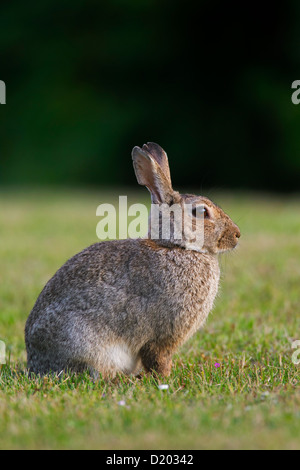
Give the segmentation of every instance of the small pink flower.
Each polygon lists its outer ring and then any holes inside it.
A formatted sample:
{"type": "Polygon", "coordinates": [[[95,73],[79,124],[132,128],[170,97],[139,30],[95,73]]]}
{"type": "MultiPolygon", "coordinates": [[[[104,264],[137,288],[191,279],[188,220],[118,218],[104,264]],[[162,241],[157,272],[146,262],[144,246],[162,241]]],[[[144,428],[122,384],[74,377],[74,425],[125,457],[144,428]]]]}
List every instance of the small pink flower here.
{"type": "Polygon", "coordinates": [[[215,363],[214,365],[217,369],[218,367],[219,369],[220,365],[219,363],[215,363]]]}

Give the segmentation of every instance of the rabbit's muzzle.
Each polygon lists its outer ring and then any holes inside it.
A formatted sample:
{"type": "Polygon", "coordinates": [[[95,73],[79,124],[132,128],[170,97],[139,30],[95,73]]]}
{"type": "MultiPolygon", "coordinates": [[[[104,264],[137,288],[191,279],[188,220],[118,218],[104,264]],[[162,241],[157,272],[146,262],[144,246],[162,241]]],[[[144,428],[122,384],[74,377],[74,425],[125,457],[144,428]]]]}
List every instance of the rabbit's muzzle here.
{"type": "Polygon", "coordinates": [[[239,227],[235,224],[233,223],[229,225],[231,226],[227,226],[218,241],[218,250],[221,251],[225,251],[234,249],[237,245],[241,234],[239,227]]]}

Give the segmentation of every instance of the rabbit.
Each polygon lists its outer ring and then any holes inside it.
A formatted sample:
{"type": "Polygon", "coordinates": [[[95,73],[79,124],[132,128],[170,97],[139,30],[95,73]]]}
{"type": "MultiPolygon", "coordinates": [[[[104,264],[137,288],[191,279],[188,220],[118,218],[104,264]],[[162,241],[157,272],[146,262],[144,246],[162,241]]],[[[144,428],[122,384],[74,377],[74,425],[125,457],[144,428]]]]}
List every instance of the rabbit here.
{"type": "MultiPolygon", "coordinates": [[[[149,189],[153,206],[178,204],[182,208],[184,203],[202,207],[204,227],[204,242],[190,245],[185,237],[176,238],[170,233],[169,239],[164,239],[160,230],[158,239],[152,239],[150,235],[144,238],[104,241],[93,244],[68,260],[48,282],[40,294],[27,320],[25,328],[25,338],[29,372],[41,375],[66,371],[79,372],[86,371],[109,380],[120,373],[137,375],[144,367],[145,372],[169,377],[172,367],[172,356],[204,323],[213,306],[218,289],[220,275],[218,254],[237,247],[240,231],[238,226],[216,205],[209,198],[187,194],[179,194],[172,187],[167,153],[157,144],[151,142],[139,147],[134,147],[132,153],[133,165],[138,183],[149,189]]],[[[193,225],[197,216],[194,210],[189,216],[193,225]]]]}

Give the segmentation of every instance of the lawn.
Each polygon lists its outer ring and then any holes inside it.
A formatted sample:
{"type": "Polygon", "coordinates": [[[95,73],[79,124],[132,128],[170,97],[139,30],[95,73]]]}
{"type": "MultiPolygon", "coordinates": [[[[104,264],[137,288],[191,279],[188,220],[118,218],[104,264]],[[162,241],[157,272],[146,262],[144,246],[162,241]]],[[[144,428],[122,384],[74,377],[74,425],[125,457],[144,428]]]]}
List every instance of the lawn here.
{"type": "MultiPolygon", "coordinates": [[[[0,191],[0,339],[6,343],[7,363],[0,368],[0,449],[90,449],[300,449],[300,365],[293,364],[291,343],[300,339],[300,197],[286,197],[252,193],[207,193],[239,224],[242,234],[238,250],[221,256],[222,278],[220,294],[205,326],[175,355],[172,375],[168,379],[143,375],[139,378],[120,376],[111,382],[93,381],[88,375],[35,378],[29,378],[26,369],[24,334],[25,321],[39,293],[47,281],[67,258],[96,241],[96,207],[103,202],[115,202],[118,191],[97,191],[5,190],[0,191]],[[159,390],[158,384],[169,384],[169,389],[159,390]]],[[[132,202],[139,202],[148,196],[143,190],[129,195],[132,202]]]]}

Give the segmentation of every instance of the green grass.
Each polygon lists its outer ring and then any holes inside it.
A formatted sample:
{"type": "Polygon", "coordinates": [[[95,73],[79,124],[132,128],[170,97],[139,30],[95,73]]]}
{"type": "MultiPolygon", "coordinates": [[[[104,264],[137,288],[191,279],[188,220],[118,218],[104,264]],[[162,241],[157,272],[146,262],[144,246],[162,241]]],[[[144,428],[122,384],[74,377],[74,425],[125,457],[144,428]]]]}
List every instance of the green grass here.
{"type": "MultiPolygon", "coordinates": [[[[7,363],[0,368],[0,448],[44,449],[89,448],[112,449],[300,449],[300,365],[293,364],[291,342],[300,338],[300,199],[252,194],[209,194],[239,224],[242,234],[239,249],[221,257],[222,277],[220,294],[205,327],[190,340],[175,356],[171,378],[144,376],[140,378],[119,376],[113,381],[93,381],[87,375],[38,378],[29,378],[26,371],[26,358],[24,340],[24,324],[36,298],[46,282],[67,258],[96,241],[96,207],[101,203],[115,201],[113,192],[53,191],[47,190],[33,192],[2,190],[0,194],[0,339],[6,343],[7,363]],[[169,390],[158,390],[160,383],[169,383],[169,390]]],[[[139,202],[147,195],[143,191],[130,195],[131,202],[139,202]]]]}

